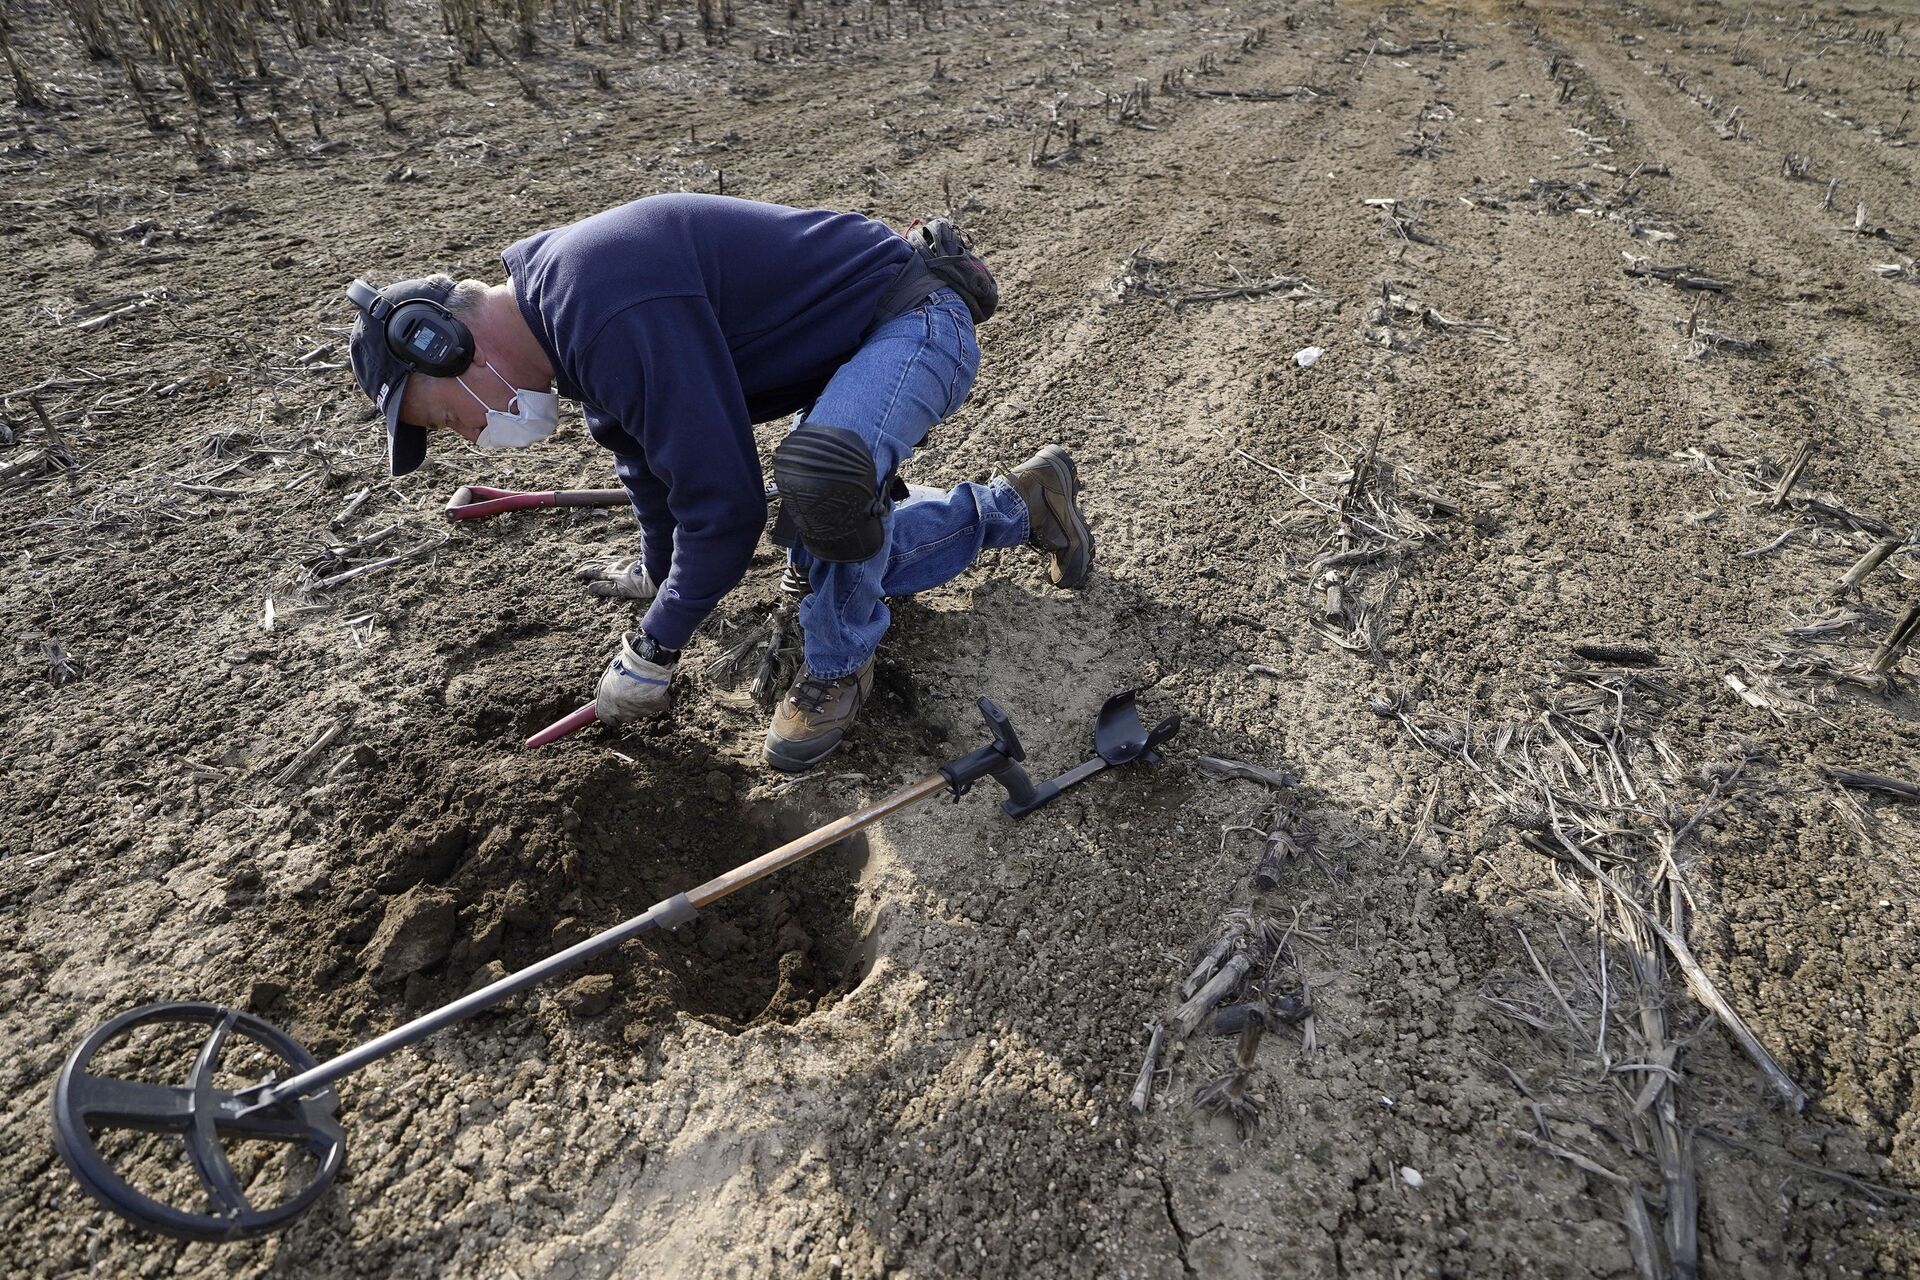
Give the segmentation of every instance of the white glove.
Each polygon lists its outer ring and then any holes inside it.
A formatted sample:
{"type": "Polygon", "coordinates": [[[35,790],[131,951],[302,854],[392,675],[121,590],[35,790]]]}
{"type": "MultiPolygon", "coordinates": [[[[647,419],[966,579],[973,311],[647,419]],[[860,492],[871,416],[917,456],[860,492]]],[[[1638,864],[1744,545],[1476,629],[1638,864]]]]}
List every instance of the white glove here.
{"type": "Polygon", "coordinates": [[[639,602],[651,601],[657,594],[658,586],[651,578],[640,559],[629,562],[595,559],[582,564],[576,575],[586,583],[586,590],[596,597],[624,599],[639,602]]]}
{"type": "Polygon", "coordinates": [[[673,653],[668,661],[654,661],[642,656],[637,647],[644,635],[637,632],[624,637],[619,654],[612,659],[597,685],[595,706],[600,724],[616,727],[639,719],[657,717],[667,713],[671,705],[671,682],[678,653],[673,653]]]}

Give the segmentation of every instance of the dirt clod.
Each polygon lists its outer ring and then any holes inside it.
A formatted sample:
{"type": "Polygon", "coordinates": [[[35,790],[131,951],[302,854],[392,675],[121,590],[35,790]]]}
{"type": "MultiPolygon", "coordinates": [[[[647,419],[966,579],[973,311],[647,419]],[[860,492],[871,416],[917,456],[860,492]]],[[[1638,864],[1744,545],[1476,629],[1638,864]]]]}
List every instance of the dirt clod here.
{"type": "Polygon", "coordinates": [[[721,921],[710,927],[700,941],[700,949],[709,959],[720,960],[737,951],[746,940],[744,932],[737,926],[729,922],[721,921]]]}
{"type": "Polygon", "coordinates": [[[457,903],[447,894],[415,890],[390,902],[380,924],[359,959],[376,985],[393,984],[445,960],[451,948],[457,919],[457,903]]]}
{"type": "Polygon", "coordinates": [[[501,919],[506,926],[522,931],[532,931],[543,922],[537,900],[530,887],[522,883],[514,883],[507,890],[501,909],[501,919]]]}
{"type": "Polygon", "coordinates": [[[605,1012],[613,1001],[617,986],[615,978],[606,974],[590,974],[575,980],[562,989],[556,999],[575,1018],[591,1018],[605,1012]]]}
{"type": "Polygon", "coordinates": [[[507,976],[507,970],[498,960],[489,960],[475,970],[467,983],[462,994],[469,994],[493,983],[507,976]]]}
{"type": "Polygon", "coordinates": [[[287,994],[288,988],[286,984],[275,980],[262,978],[253,980],[249,985],[245,1001],[246,1008],[255,1012],[264,1012],[270,1009],[287,994]]]}

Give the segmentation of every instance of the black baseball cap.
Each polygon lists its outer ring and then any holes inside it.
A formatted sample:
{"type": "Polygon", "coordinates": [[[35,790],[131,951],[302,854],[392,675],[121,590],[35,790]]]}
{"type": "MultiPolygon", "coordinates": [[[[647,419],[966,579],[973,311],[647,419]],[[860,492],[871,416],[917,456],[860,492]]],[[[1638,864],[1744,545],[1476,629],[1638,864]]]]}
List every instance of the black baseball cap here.
{"type": "MultiPolygon", "coordinates": [[[[350,342],[350,364],[356,380],[385,418],[388,433],[390,474],[397,477],[413,471],[423,463],[427,446],[426,430],[399,422],[406,380],[412,371],[408,364],[393,354],[387,343],[384,325],[374,321],[366,311],[357,311],[350,342]]],[[[454,290],[454,282],[447,276],[400,281],[379,291],[380,298],[393,306],[412,300],[428,300],[445,306],[454,290]]]]}

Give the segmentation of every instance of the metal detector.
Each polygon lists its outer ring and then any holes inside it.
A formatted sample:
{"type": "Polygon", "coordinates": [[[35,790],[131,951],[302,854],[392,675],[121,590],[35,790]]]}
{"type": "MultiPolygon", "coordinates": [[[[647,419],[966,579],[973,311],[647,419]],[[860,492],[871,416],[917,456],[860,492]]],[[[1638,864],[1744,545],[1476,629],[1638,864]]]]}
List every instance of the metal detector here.
{"type": "Polygon", "coordinates": [[[978,701],[993,740],[905,788],[654,906],[643,913],[321,1063],[285,1033],[252,1014],[210,1003],[160,1002],[122,1013],[84,1038],[57,1077],[52,1100],[56,1149],[85,1190],[113,1212],[146,1231],[188,1239],[235,1240],[283,1228],[313,1204],[337,1176],[344,1162],[345,1137],[337,1119],[337,1080],[653,929],[684,925],[710,904],[888,817],[945,792],[957,799],[986,777],[1005,789],[1004,812],[1023,817],[1108,766],[1159,759],[1155,748],[1176,735],[1178,715],[1146,729],[1130,691],[1107,699],[1094,726],[1094,758],[1036,786],[1024,767],[1025,751],[1008,716],[986,697],[978,701]],[[104,1135],[129,1130],[179,1137],[205,1204],[175,1205],[145,1193],[121,1175],[99,1144],[104,1135]],[[156,1083],[92,1071],[96,1057],[143,1028],[206,1029],[185,1084],[156,1083]],[[248,1142],[273,1144],[287,1155],[271,1197],[260,1194],[267,1175],[250,1178],[236,1171],[229,1145],[248,1142]],[[262,1079],[237,1089],[217,1085],[226,1055],[238,1042],[275,1065],[262,1079]]]}

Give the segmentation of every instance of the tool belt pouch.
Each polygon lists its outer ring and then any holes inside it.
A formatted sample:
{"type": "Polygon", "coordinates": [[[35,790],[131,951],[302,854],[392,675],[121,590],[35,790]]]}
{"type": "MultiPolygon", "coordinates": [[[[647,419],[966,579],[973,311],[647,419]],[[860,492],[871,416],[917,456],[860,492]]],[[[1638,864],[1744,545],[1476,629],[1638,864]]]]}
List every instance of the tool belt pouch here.
{"type": "Polygon", "coordinates": [[[943,217],[912,225],[904,235],[927,269],[940,283],[953,288],[965,301],[974,322],[979,325],[995,313],[999,299],[997,284],[991,272],[953,222],[943,217]]]}
{"type": "Polygon", "coordinates": [[[886,546],[885,517],[894,501],[906,496],[906,485],[893,473],[875,484],[873,454],[855,433],[845,429],[809,423],[789,434],[773,452],[773,470],[780,497],[780,509],[770,539],[789,549],[797,543],[819,561],[827,563],[858,563],[870,559],[886,546]]]}

